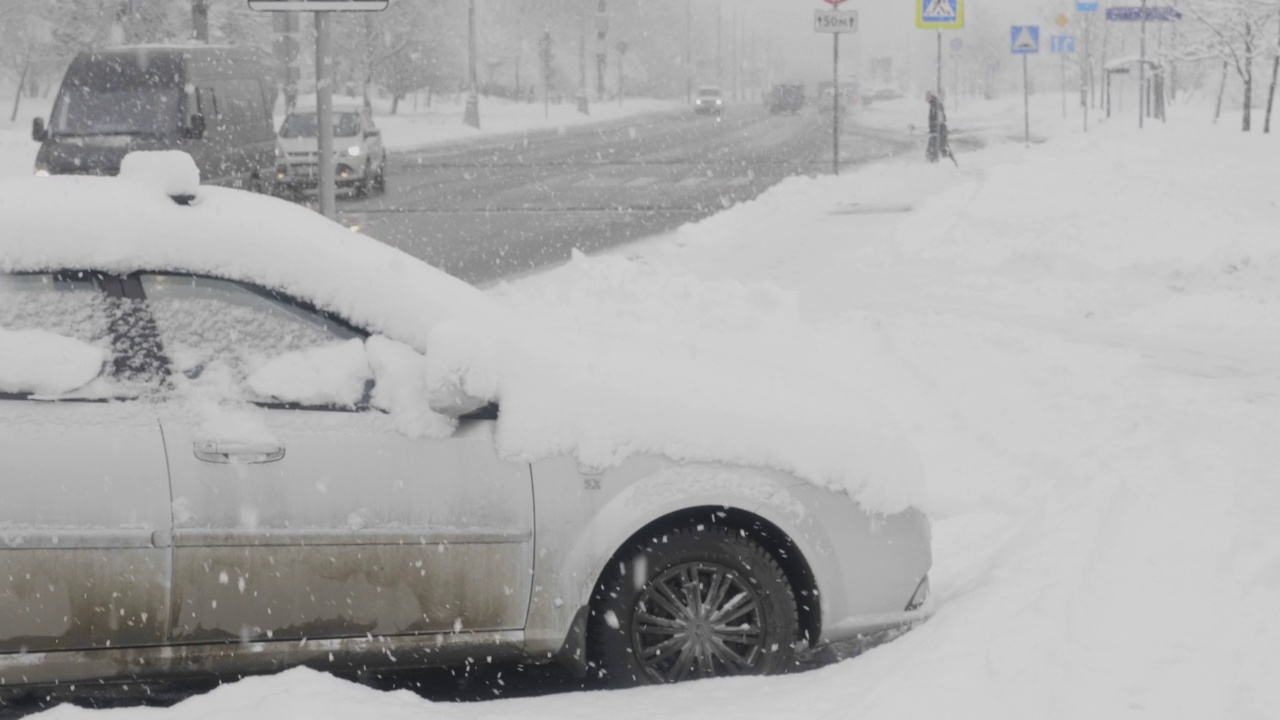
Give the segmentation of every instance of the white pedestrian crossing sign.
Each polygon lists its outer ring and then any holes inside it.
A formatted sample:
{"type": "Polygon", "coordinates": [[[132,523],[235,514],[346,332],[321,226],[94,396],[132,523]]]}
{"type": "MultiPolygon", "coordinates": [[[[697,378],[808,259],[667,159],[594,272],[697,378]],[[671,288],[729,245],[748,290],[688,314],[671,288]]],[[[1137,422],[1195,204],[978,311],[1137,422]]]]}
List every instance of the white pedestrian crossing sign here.
{"type": "Polygon", "coordinates": [[[1040,42],[1039,27],[1034,25],[1028,26],[1012,26],[1011,33],[1011,53],[1021,55],[1038,54],[1040,50],[1040,42]]]}
{"type": "Polygon", "coordinates": [[[962,29],[964,25],[964,0],[916,0],[917,14],[917,27],[923,29],[962,29]]]}

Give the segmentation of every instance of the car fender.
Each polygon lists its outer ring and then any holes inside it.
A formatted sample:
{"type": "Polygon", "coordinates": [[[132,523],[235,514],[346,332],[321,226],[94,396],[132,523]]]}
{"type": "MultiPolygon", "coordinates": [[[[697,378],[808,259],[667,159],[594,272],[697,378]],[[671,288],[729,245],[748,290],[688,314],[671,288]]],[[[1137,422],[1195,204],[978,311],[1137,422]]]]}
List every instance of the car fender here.
{"type": "MultiPolygon", "coordinates": [[[[802,556],[809,560],[818,587],[843,588],[846,584],[829,536],[806,502],[835,493],[800,482],[793,476],[772,470],[713,464],[684,464],[641,456],[603,473],[580,467],[571,459],[557,458],[534,463],[534,481],[537,524],[533,587],[525,634],[526,651],[532,658],[553,656],[576,663],[585,626],[586,611],[597,581],[609,561],[633,534],[656,520],[687,509],[701,507],[729,508],[753,513],[775,525],[792,539],[802,556]]],[[[847,502],[840,507],[849,514],[847,522],[857,524],[857,517],[866,517],[846,495],[838,494],[847,502]]]]}

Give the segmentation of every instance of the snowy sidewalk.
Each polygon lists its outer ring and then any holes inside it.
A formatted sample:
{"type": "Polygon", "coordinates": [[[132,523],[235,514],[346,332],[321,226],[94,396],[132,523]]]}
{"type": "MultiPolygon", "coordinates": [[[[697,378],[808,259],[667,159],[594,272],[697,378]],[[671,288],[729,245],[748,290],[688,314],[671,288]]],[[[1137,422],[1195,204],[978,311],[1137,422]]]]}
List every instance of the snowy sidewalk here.
{"type": "MultiPolygon", "coordinates": [[[[430,704],[406,692],[383,694],[305,670],[235,683],[171,709],[119,711],[125,717],[632,718],[982,718],[1273,718],[1280,714],[1280,533],[1280,251],[1274,137],[1245,136],[1190,119],[1140,133],[1119,122],[1028,148],[1007,143],[962,156],[960,169],[911,160],[866,167],[844,178],[794,178],[759,198],[666,238],[494,288],[491,293],[534,322],[598,335],[602,353],[644,341],[711,368],[747,354],[792,376],[824,379],[829,392],[811,399],[815,411],[860,391],[894,410],[919,447],[932,487],[927,509],[935,520],[937,616],[904,637],[852,660],[808,674],[464,705],[430,704]]],[[[59,707],[50,718],[92,716],[88,711],[59,707]]]]}

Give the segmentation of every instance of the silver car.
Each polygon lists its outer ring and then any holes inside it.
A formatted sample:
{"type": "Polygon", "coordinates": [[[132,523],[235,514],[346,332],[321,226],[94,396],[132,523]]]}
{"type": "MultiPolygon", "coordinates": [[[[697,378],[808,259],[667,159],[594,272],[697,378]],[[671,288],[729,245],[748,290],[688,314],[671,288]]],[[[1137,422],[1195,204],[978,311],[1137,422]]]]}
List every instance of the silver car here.
{"type": "Polygon", "coordinates": [[[206,187],[177,206],[160,192],[112,178],[45,178],[0,183],[0,227],[23,229],[0,237],[0,686],[10,691],[46,684],[264,672],[300,665],[333,671],[451,664],[477,657],[554,661],[624,684],[661,683],[701,677],[786,671],[809,656],[907,627],[929,615],[930,525],[920,511],[873,516],[842,493],[769,469],[635,457],[609,468],[585,467],[567,456],[515,462],[494,449],[502,408],[455,403],[456,429],[446,437],[413,437],[392,421],[379,376],[352,384],[350,374],[285,372],[264,381],[263,370],[322,353],[337,368],[349,354],[392,348],[403,362],[424,361],[412,332],[418,318],[442,315],[422,290],[452,279],[405,255],[277,199],[206,187]],[[95,222],[89,239],[74,229],[95,222]],[[101,219],[108,208],[128,219],[101,219]]]}
{"type": "MultiPolygon", "coordinates": [[[[336,185],[366,196],[386,191],[387,155],[381,136],[367,107],[342,104],[333,110],[334,175],[336,185]]],[[[291,111],[283,120],[277,139],[277,165],[275,183],[278,192],[297,193],[315,188],[318,184],[318,120],[316,110],[291,111]]]]}

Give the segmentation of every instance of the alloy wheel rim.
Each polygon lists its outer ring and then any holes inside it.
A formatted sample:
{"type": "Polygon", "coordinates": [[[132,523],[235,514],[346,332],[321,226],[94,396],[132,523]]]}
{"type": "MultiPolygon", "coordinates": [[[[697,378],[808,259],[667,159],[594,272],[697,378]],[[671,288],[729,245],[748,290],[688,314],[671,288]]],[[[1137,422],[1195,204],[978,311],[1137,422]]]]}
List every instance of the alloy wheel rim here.
{"type": "Polygon", "coordinates": [[[670,568],[646,584],[638,597],[632,619],[632,646],[641,665],[651,680],[667,683],[691,679],[755,673],[764,653],[764,610],[759,593],[734,570],[714,563],[690,562],[670,568]]]}

